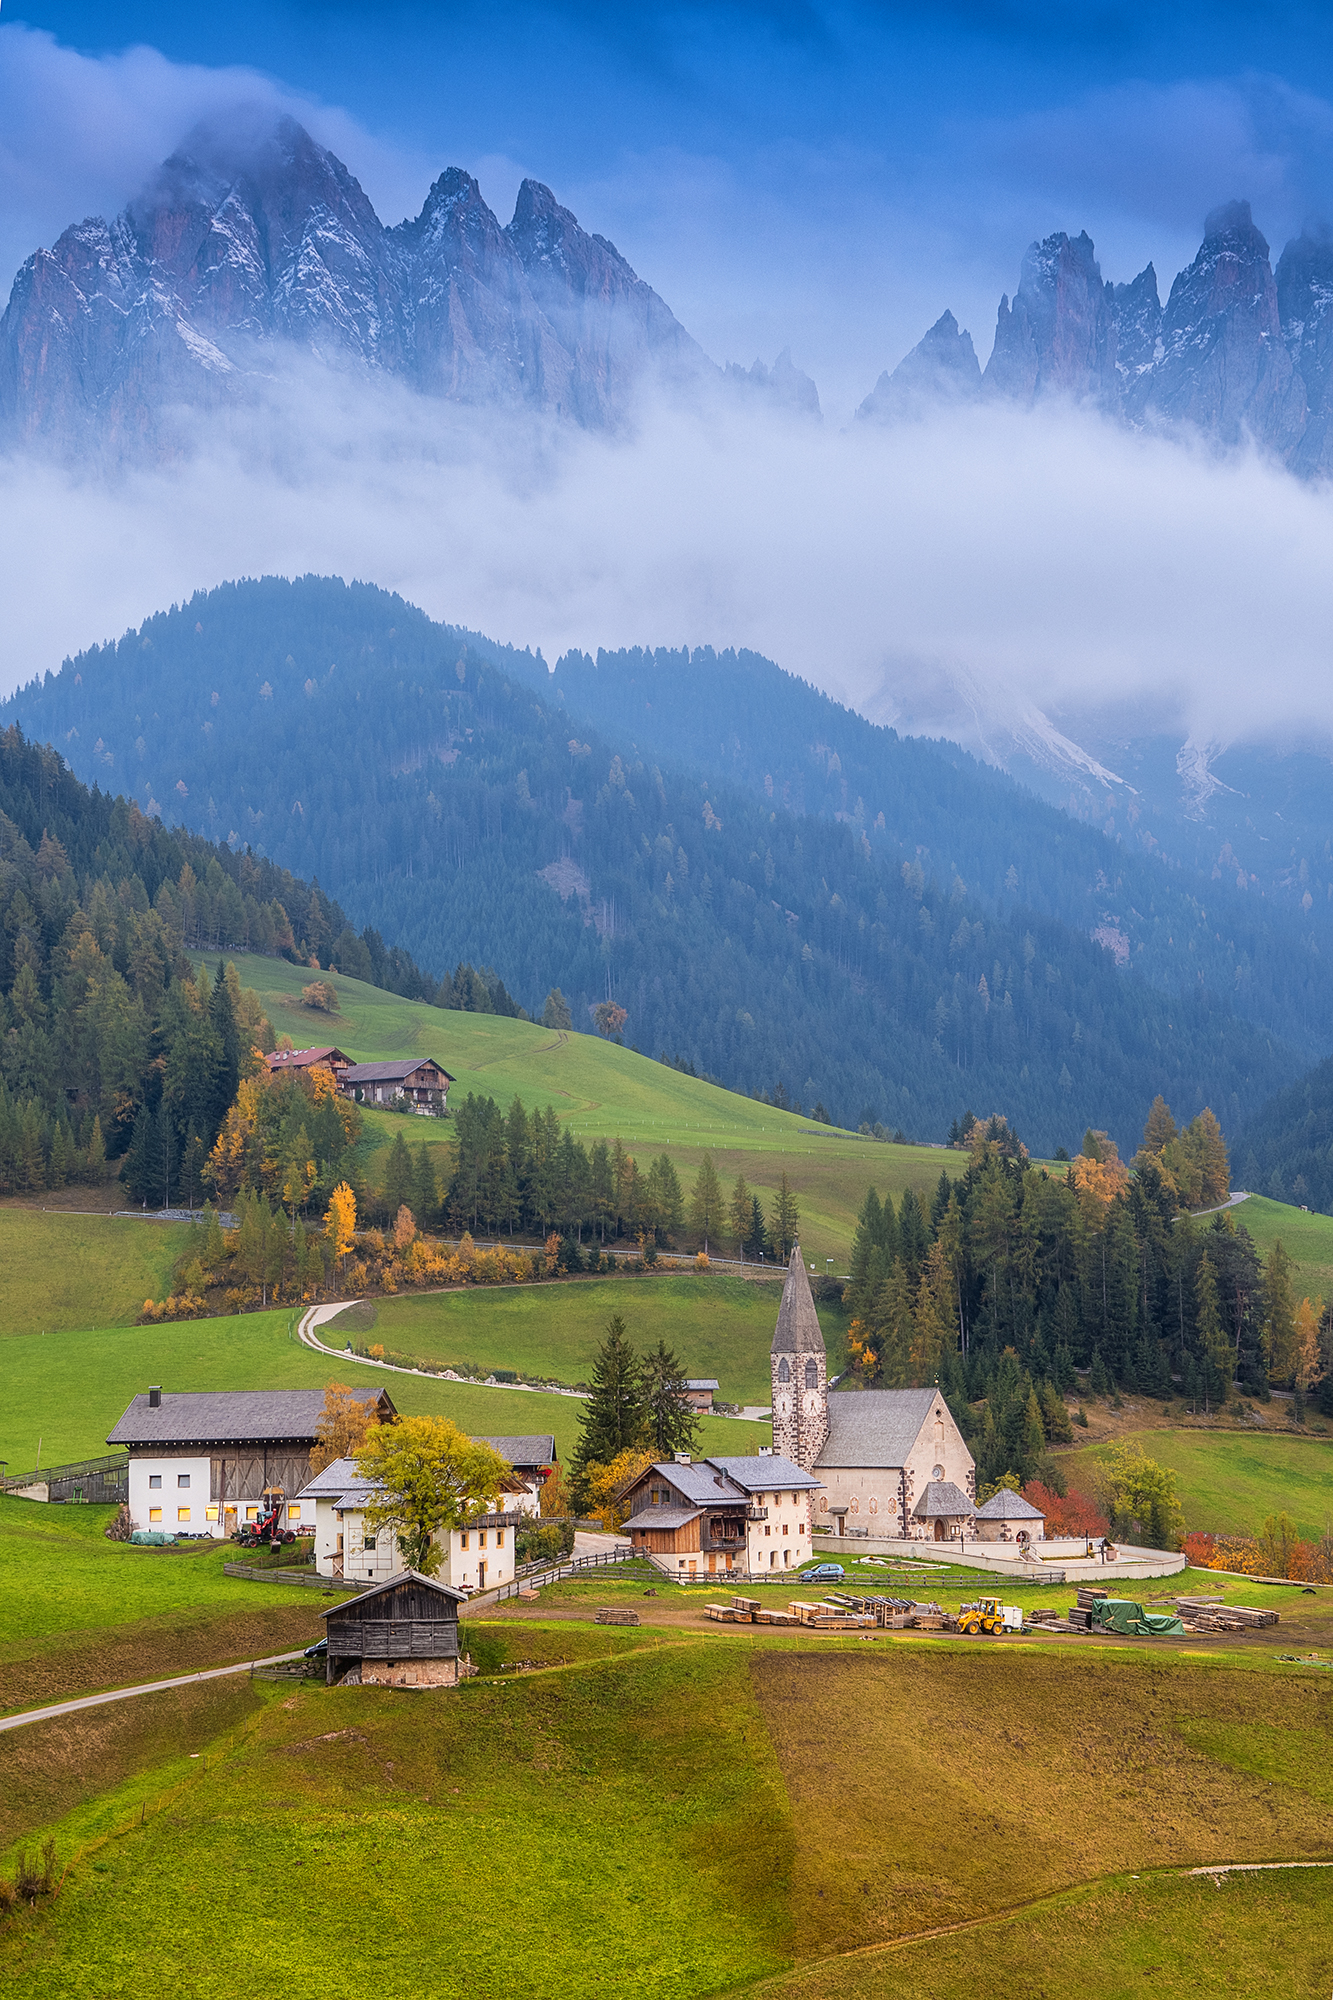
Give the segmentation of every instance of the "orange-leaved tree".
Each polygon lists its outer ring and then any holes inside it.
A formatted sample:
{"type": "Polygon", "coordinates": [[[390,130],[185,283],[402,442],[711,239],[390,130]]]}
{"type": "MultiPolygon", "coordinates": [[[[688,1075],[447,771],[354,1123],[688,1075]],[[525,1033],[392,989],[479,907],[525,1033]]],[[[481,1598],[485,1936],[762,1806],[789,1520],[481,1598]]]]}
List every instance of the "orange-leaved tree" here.
{"type": "Polygon", "coordinates": [[[318,1473],[337,1459],[353,1455],[363,1444],[369,1430],[378,1420],[374,1401],[356,1397],[348,1386],[331,1380],[327,1385],[323,1408],[316,1429],[317,1441],[311,1453],[311,1472],[318,1473]]]}
{"type": "Polygon", "coordinates": [[[335,1260],[341,1262],[352,1246],[357,1223],[356,1201],[354,1192],[346,1182],[342,1182],[331,1192],[326,1218],[325,1232],[331,1243],[335,1260]]]}

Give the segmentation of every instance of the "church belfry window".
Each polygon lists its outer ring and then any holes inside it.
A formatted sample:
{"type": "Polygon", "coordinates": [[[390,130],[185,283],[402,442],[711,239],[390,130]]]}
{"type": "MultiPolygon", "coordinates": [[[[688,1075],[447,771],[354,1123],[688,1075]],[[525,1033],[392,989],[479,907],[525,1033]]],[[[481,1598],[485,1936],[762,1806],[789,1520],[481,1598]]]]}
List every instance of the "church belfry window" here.
{"type": "Polygon", "coordinates": [[[816,1361],[812,1358],[805,1363],[805,1385],[807,1389],[815,1389],[818,1385],[818,1371],[816,1361]]]}
{"type": "Polygon", "coordinates": [[[790,1371],[787,1359],[783,1357],[779,1363],[777,1378],[780,1383],[788,1383],[790,1379],[790,1371]]]}

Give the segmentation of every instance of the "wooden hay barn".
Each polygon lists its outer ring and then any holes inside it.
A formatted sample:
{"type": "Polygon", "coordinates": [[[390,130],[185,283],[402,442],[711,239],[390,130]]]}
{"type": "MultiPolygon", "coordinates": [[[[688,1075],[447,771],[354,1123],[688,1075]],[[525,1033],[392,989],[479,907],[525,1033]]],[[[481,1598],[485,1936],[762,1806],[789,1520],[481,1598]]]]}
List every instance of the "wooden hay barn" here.
{"type": "Polygon", "coordinates": [[[470,1662],[459,1659],[458,1608],[466,1594],[409,1569],[323,1613],[327,1628],[326,1682],[412,1688],[452,1687],[472,1672],[470,1662]]]}

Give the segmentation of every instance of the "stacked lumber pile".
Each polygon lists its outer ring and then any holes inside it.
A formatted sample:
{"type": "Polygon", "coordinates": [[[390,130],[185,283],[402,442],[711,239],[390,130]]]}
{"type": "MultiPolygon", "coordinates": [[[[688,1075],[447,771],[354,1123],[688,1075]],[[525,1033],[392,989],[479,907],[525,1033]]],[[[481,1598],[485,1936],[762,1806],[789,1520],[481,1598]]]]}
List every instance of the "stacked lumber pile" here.
{"type": "Polygon", "coordinates": [[[1062,1619],[1057,1607],[1037,1607],[1024,1613],[1025,1621],[1028,1625],[1041,1626],[1051,1629],[1069,1629],[1067,1621],[1062,1619]]]}
{"type": "Polygon", "coordinates": [[[1077,1601],[1068,1614],[1068,1625],[1071,1630],[1090,1632],[1098,1628],[1094,1615],[1094,1606],[1108,1596],[1107,1590],[1080,1586],[1077,1591],[1077,1601]]]}
{"type": "Polygon", "coordinates": [[[853,1612],[840,1605],[826,1601],[813,1603],[793,1599],[789,1605],[789,1610],[796,1614],[802,1626],[812,1629],[826,1631],[840,1631],[874,1627],[877,1622],[873,1614],[853,1612]]]}
{"type": "Polygon", "coordinates": [[[600,1625],[630,1626],[636,1627],[641,1623],[637,1611],[618,1607],[599,1607],[595,1613],[595,1622],[600,1625]]]}
{"type": "Polygon", "coordinates": [[[1234,1632],[1279,1624],[1279,1612],[1265,1608],[1225,1605],[1218,1597],[1202,1598],[1180,1597],[1174,1600],[1179,1615],[1197,1632],[1234,1632]]]}
{"type": "Polygon", "coordinates": [[[709,1603],[704,1606],[705,1615],[714,1622],[748,1623],[752,1622],[752,1614],[748,1611],[739,1610],[733,1605],[725,1605],[717,1603],[709,1603]]]}

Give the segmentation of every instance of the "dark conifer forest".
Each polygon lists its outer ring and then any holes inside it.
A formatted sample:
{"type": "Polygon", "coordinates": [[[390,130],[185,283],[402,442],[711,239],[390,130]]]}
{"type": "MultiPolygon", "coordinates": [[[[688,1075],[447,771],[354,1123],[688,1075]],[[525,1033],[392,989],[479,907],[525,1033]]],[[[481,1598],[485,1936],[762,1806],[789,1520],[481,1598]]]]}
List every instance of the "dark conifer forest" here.
{"type": "MultiPolygon", "coordinates": [[[[1044,1153],[1095,1125],[1129,1141],[1159,1090],[1191,1117],[1209,1102],[1230,1130],[1297,1073],[1330,1008],[1313,946],[1265,931],[1251,909],[1227,936],[1164,868],[1142,891],[1149,935],[1181,925],[1189,976],[1148,978],[1149,950],[1122,967],[1088,932],[1099,867],[1120,851],[991,774],[873,732],[889,778],[832,813],[844,781],[815,744],[833,795],[811,798],[781,777],[757,790],[657,753],[639,755],[624,732],[570,721],[532,660],[447,628],[379,589],[311,578],[226,585],[73,662],[8,703],[8,716],[55,745],[81,775],[132,794],[141,812],[182,823],[219,844],[218,868],[245,901],[249,870],[288,870],[313,884],[291,924],[320,963],[426,993],[461,959],[489,967],[494,1004],[536,1012],[558,985],[581,1026],[607,1001],[625,1009],[624,1040],[737,1088],[920,1138],[939,1137],[964,1104],[1005,1110],[1044,1153]],[[320,924],[328,892],[341,907],[320,924]]],[[[702,696],[693,708],[701,743],[711,724],[702,696]]]]}

